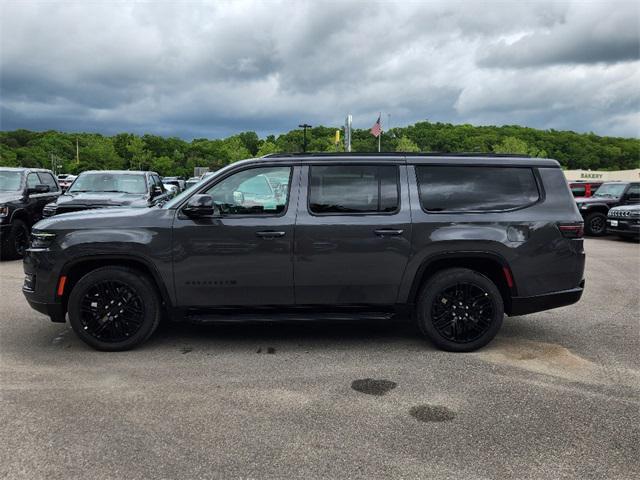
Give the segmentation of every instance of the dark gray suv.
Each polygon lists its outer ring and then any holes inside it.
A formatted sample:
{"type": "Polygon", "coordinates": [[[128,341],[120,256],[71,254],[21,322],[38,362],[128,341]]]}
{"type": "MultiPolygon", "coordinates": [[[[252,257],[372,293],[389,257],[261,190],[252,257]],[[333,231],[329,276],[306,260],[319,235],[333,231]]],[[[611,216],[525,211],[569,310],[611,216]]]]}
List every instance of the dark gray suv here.
{"type": "Polygon", "coordinates": [[[152,334],[163,316],[175,321],[206,322],[220,320],[309,319],[389,319],[413,316],[423,333],[438,347],[453,351],[471,351],[488,343],[500,328],[504,314],[515,316],[571,304],[580,299],[584,286],[583,222],[557,161],[506,156],[400,154],[282,154],[238,162],[219,171],[159,208],[88,211],[61,215],[37,223],[24,263],[26,276],[23,291],[31,306],[60,323],[68,316],[75,333],[88,344],[100,350],[124,350],[140,344],[152,334]]]}

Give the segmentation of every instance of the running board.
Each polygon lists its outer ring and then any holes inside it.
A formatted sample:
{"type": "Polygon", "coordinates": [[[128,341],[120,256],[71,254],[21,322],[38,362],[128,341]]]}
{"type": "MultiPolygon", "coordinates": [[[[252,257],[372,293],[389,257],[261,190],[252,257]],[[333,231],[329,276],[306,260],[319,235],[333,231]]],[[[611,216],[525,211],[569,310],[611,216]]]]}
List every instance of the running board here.
{"type": "Polygon", "coordinates": [[[393,312],[282,312],[237,312],[228,311],[211,313],[213,312],[201,313],[189,312],[185,315],[184,320],[193,323],[223,323],[227,322],[231,323],[240,322],[292,322],[315,321],[358,321],[362,320],[371,321],[380,321],[392,319],[396,314],[393,312]]]}

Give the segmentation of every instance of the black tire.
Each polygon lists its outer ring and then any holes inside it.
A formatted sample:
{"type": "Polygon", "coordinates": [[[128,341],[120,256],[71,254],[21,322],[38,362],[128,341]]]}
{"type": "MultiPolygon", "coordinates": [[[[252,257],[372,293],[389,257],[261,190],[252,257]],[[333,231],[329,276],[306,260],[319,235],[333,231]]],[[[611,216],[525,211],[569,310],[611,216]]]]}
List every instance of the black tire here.
{"type": "Polygon", "coordinates": [[[30,233],[29,226],[23,221],[19,219],[14,219],[11,224],[11,228],[8,234],[2,243],[2,258],[5,259],[10,260],[23,258],[25,251],[29,244],[29,237],[30,233]]]}
{"type": "Polygon", "coordinates": [[[161,317],[161,304],[159,295],[152,281],[145,275],[136,270],[117,266],[96,269],[82,277],[73,288],[69,297],[68,310],[71,327],[81,340],[97,350],[108,351],[123,351],[136,347],[148,339],[156,329],[161,317]]]}
{"type": "Polygon", "coordinates": [[[463,268],[452,268],[437,273],[427,281],[420,291],[416,309],[416,317],[419,328],[426,337],[440,349],[457,352],[468,352],[482,347],[493,339],[502,325],[504,314],[504,307],[502,297],[497,287],[490,279],[475,271],[463,268]]]}
{"type": "Polygon", "coordinates": [[[585,231],[588,235],[593,236],[602,236],[606,234],[607,217],[604,213],[600,212],[594,212],[587,215],[585,219],[585,231]]]}

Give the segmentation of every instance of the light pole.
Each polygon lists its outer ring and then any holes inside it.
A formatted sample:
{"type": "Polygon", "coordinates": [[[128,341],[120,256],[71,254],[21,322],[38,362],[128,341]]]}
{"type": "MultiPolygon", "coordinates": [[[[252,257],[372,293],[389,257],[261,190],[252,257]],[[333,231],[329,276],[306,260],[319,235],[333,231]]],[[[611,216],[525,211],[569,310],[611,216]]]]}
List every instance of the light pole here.
{"type": "Polygon", "coordinates": [[[312,127],[311,125],[304,123],[299,125],[299,128],[303,128],[303,152],[306,152],[307,144],[306,130],[312,127]]]}

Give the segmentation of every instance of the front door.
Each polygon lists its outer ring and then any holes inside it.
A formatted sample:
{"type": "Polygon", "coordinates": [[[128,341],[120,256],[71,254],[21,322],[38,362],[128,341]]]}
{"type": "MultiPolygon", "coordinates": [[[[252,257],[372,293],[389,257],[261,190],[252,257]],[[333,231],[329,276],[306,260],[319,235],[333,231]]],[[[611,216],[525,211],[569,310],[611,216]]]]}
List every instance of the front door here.
{"type": "Polygon", "coordinates": [[[217,181],[213,186],[198,192],[210,194],[220,210],[220,214],[205,218],[191,219],[178,210],[174,225],[173,256],[175,288],[179,306],[190,307],[294,305],[292,252],[294,227],[298,194],[298,167],[277,166],[251,167],[230,173],[217,181]]]}
{"type": "Polygon", "coordinates": [[[296,225],[295,263],[294,261],[296,303],[300,305],[392,305],[396,303],[398,291],[410,252],[411,227],[409,199],[407,189],[406,166],[400,163],[384,165],[344,165],[332,164],[304,166],[301,175],[301,192],[307,192],[307,198],[301,198],[296,225]]]}

